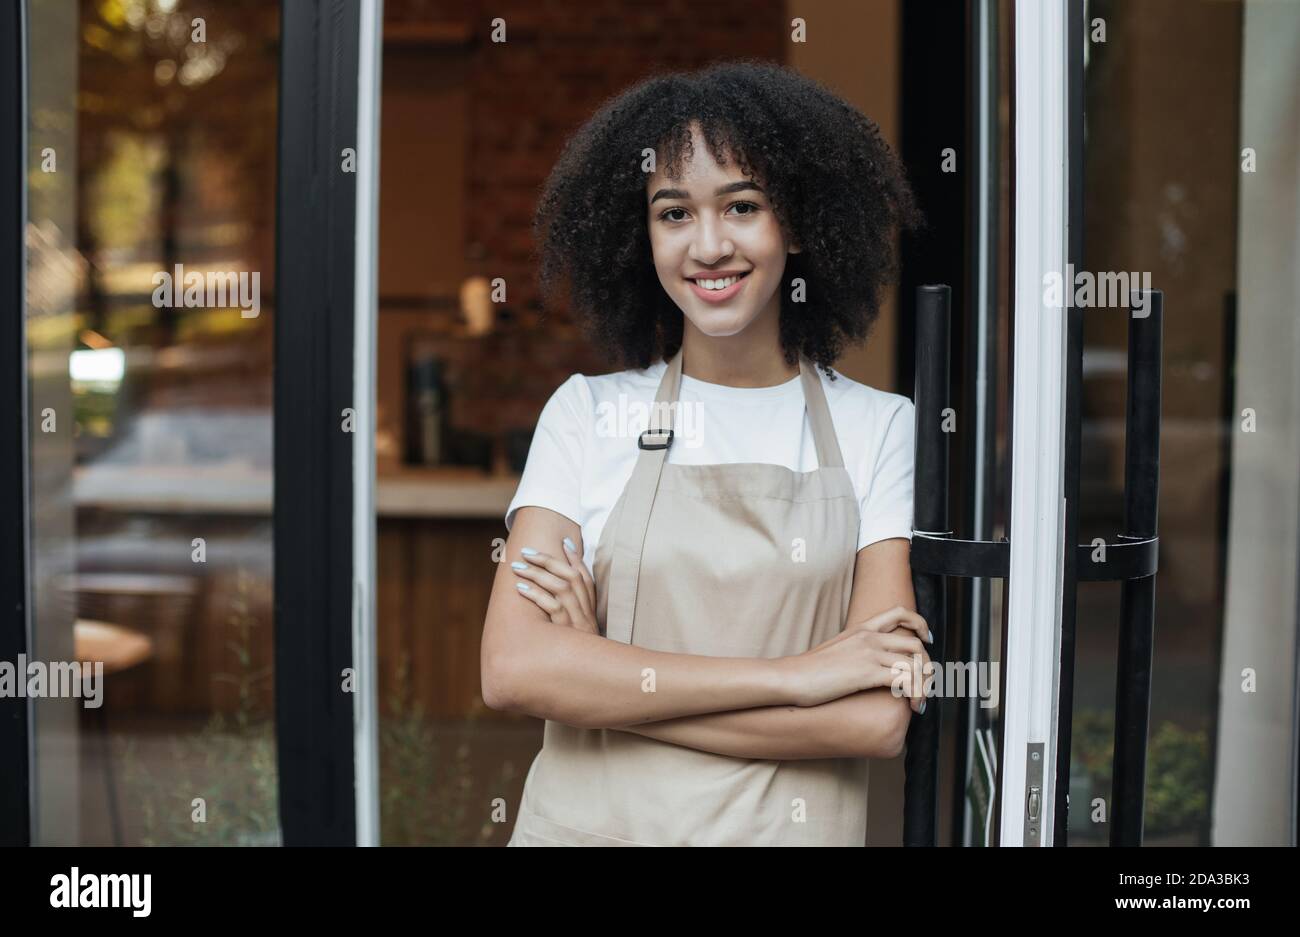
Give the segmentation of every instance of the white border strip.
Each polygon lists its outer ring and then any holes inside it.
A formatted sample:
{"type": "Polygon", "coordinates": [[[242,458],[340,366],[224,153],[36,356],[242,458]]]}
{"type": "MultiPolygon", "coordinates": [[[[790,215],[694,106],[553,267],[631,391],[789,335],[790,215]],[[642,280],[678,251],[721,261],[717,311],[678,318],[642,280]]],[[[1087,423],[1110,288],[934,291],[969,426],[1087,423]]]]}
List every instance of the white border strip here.
{"type": "Polygon", "coordinates": [[[377,284],[379,131],[382,47],[383,0],[361,0],[356,151],[356,224],[354,322],[354,371],[355,431],[353,435],[353,656],[355,672],[354,717],[356,840],[358,846],[380,846],[377,657],[377,630],[375,610],[376,542],[374,417],[376,404],[375,360],[377,349],[377,284]]]}
{"type": "Polygon", "coordinates": [[[1066,0],[1015,0],[1015,243],[1012,464],[1010,515],[1010,565],[1006,599],[1008,620],[1004,665],[1006,679],[1000,844],[1025,845],[1027,745],[1044,742],[1043,788],[1040,794],[1040,845],[1051,845],[1053,830],[1064,520],[1063,477],[1066,332],[1064,308],[1050,308],[1043,299],[1046,274],[1065,275],[1067,255],[1067,61],[1066,0]]]}

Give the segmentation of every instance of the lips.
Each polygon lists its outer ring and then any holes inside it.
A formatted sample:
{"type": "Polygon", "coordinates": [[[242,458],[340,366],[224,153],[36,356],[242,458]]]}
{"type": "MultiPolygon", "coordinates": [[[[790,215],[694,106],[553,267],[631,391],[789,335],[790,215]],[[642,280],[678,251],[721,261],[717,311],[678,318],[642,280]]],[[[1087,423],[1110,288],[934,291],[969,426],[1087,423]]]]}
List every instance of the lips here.
{"type": "Polygon", "coordinates": [[[702,271],[695,274],[686,276],[686,279],[695,280],[724,279],[733,276],[742,276],[748,274],[751,270],[733,269],[724,269],[712,271],[702,271]]]}
{"type": "MultiPolygon", "coordinates": [[[[740,278],[730,286],[720,290],[714,290],[706,289],[693,279],[688,279],[693,292],[703,300],[712,303],[719,303],[724,302],[739,293],[744,287],[750,271],[745,271],[734,274],[740,278]]],[[[707,276],[701,275],[697,279],[725,279],[728,274],[724,270],[707,276]]]]}

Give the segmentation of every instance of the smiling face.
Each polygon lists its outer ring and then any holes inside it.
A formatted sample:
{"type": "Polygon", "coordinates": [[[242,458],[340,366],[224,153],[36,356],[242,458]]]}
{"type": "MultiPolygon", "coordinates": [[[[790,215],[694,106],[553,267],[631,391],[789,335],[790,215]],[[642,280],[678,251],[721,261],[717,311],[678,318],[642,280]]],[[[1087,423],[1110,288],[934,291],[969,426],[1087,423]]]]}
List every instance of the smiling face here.
{"type": "Polygon", "coordinates": [[[670,178],[656,170],[647,183],[648,227],[655,268],[663,288],[683,312],[689,326],[710,337],[734,336],[761,319],[774,330],[780,312],[780,287],[788,253],[798,252],[785,238],[768,197],[761,187],[747,178],[730,159],[721,167],[715,162],[697,126],[692,125],[692,154],[683,160],[680,178],[670,178]]]}

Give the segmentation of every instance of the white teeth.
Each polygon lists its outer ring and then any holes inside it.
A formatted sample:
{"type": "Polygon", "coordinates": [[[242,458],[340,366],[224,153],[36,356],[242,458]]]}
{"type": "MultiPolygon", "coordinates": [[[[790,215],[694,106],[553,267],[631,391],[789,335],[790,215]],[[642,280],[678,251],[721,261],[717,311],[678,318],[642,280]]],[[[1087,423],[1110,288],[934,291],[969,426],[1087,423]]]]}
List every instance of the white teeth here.
{"type": "Polygon", "coordinates": [[[741,278],[738,276],[731,276],[723,279],[697,279],[696,283],[706,290],[722,290],[732,285],[741,278]]]}

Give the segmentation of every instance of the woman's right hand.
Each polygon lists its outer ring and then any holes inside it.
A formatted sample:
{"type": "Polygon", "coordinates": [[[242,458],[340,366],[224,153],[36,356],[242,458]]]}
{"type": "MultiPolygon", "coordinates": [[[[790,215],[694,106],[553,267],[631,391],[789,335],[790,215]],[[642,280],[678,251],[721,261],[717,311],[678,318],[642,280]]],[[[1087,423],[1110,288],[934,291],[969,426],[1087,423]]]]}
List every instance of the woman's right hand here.
{"type": "Polygon", "coordinates": [[[847,628],[829,640],[803,653],[782,659],[790,681],[793,703],[802,706],[813,706],[868,689],[898,686],[902,695],[910,697],[913,711],[920,712],[925,703],[924,689],[930,661],[924,645],[913,629],[901,627],[886,631],[861,624],[847,628]]]}

